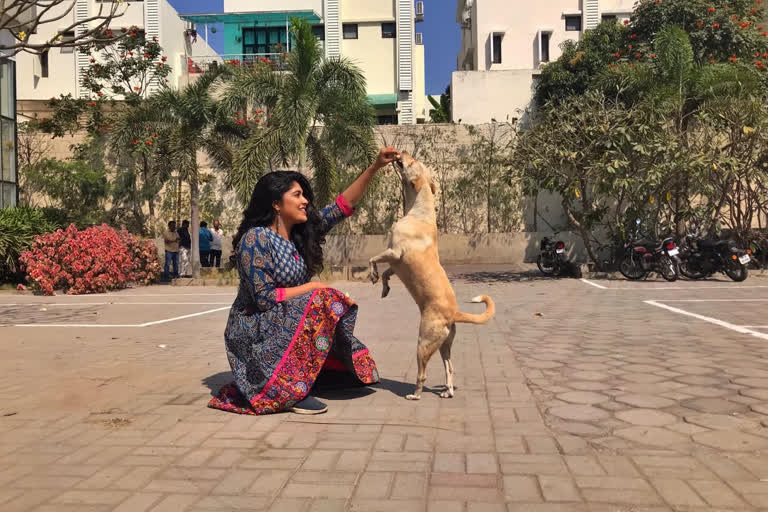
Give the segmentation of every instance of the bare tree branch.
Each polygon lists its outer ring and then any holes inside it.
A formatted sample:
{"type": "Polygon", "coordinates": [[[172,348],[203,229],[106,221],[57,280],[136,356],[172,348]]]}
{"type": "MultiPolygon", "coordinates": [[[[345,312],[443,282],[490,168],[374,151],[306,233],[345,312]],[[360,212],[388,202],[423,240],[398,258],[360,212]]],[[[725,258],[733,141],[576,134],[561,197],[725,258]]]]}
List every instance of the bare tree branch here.
{"type": "Polygon", "coordinates": [[[71,16],[76,4],[74,0],[0,0],[0,31],[7,30],[14,36],[14,42],[0,45],[0,54],[7,57],[23,52],[39,55],[53,48],[74,48],[87,46],[97,43],[103,44],[117,41],[123,38],[126,34],[113,32],[109,28],[113,20],[124,15],[127,7],[121,8],[122,0],[115,0],[106,9],[104,3],[100,4],[98,13],[74,22],[62,29],[48,41],[33,41],[41,26],[55,22],[71,16]],[[63,13],[54,14],[56,7],[65,7],[63,13]],[[73,37],[64,38],[64,33],[73,32],[73,37]]]}

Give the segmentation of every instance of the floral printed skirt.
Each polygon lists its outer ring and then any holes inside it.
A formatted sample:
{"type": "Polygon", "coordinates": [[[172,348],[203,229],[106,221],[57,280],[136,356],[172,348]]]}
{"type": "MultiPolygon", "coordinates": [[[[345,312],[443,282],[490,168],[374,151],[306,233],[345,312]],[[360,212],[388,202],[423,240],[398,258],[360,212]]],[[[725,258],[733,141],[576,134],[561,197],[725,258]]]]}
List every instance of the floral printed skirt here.
{"type": "Polygon", "coordinates": [[[239,310],[233,306],[225,334],[227,353],[235,380],[224,386],[209,403],[210,407],[243,414],[257,415],[275,413],[288,409],[306,396],[323,370],[345,371],[354,375],[361,384],[375,384],[379,379],[377,368],[368,350],[353,334],[358,307],[340,291],[328,287],[281,302],[266,312],[252,312],[239,310]]]}

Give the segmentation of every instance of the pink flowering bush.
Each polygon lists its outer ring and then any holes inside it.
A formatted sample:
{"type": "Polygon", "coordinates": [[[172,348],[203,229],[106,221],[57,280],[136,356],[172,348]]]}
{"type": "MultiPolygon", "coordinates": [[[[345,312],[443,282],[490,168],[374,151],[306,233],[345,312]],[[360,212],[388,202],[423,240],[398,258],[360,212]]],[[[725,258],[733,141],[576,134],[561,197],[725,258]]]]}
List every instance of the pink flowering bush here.
{"type": "Polygon", "coordinates": [[[54,295],[54,290],[61,289],[68,294],[102,293],[107,291],[126,287],[131,283],[148,284],[159,275],[160,267],[154,243],[139,239],[125,231],[119,232],[106,225],[97,226],[79,230],[72,224],[68,228],[36,237],[31,249],[21,254],[20,261],[26,270],[27,278],[33,289],[39,290],[48,295],[54,295]]]}
{"type": "Polygon", "coordinates": [[[157,248],[153,241],[140,238],[130,233],[126,230],[122,230],[117,233],[125,245],[132,262],[132,267],[129,273],[129,281],[141,285],[148,285],[156,279],[162,270],[160,262],[158,258],[157,248]]]}

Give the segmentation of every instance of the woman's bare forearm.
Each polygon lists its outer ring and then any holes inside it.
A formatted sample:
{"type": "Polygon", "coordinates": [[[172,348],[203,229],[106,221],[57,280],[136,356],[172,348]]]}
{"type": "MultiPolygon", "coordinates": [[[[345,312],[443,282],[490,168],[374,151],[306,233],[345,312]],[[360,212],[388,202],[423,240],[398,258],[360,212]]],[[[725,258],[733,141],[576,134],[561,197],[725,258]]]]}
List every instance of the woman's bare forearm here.
{"type": "Polygon", "coordinates": [[[288,288],[284,288],[284,299],[290,299],[313,291],[316,289],[325,287],[324,283],[313,281],[302,285],[288,288]]]}

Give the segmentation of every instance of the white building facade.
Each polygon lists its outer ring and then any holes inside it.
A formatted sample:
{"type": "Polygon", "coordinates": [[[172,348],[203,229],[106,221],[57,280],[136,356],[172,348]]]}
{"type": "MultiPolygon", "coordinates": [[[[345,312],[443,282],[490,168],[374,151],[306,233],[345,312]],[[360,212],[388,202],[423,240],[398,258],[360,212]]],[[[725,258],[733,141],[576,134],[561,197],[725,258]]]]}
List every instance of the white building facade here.
{"type": "Polygon", "coordinates": [[[452,121],[473,124],[487,123],[494,119],[501,121],[520,117],[520,112],[528,107],[532,99],[536,81],[542,66],[560,56],[560,45],[567,40],[579,41],[585,30],[593,28],[603,21],[622,22],[630,17],[636,0],[549,0],[536,2],[501,0],[457,0],[456,20],[461,24],[461,48],[457,56],[457,70],[451,76],[452,121]]]}
{"type": "MultiPolygon", "coordinates": [[[[55,48],[42,55],[19,54],[17,58],[18,110],[22,121],[48,110],[47,103],[50,98],[68,94],[77,97],[87,96],[89,91],[81,85],[81,80],[90,63],[89,56],[71,48],[55,48]]],[[[202,38],[193,39],[187,32],[188,25],[166,0],[121,1],[118,12],[124,13],[112,21],[110,28],[115,31],[135,26],[144,32],[146,39],[156,37],[173,71],[168,78],[170,85],[176,87],[184,85],[187,75],[187,57],[196,52],[215,53],[202,38]]],[[[40,26],[37,33],[30,35],[30,42],[47,41],[59,35],[66,37],[73,35],[61,31],[81,19],[97,15],[102,5],[104,14],[108,12],[110,4],[97,0],[74,0],[75,8],[64,18],[40,26]]],[[[62,4],[53,8],[63,13],[68,6],[62,4]]],[[[58,17],[53,10],[46,18],[51,19],[58,17]]],[[[81,31],[87,28],[78,26],[81,31]]]]}
{"type": "MultiPolygon", "coordinates": [[[[0,209],[17,206],[18,200],[18,180],[17,163],[18,149],[16,99],[16,57],[12,53],[0,51],[0,209]]],[[[7,16],[15,23],[30,23],[35,19],[36,9],[32,7],[23,13],[0,12],[0,20],[7,16]]],[[[12,46],[18,42],[12,33],[7,30],[0,30],[0,45],[7,47],[12,46]]]]}
{"type": "MultiPolygon", "coordinates": [[[[424,70],[424,50],[421,34],[416,32],[417,23],[423,19],[423,3],[412,0],[259,0],[224,0],[224,14],[183,15],[183,18],[196,24],[198,33],[208,30],[209,25],[223,26],[224,38],[224,52],[218,59],[246,61],[257,58],[270,58],[280,53],[275,48],[279,45],[286,50],[290,49],[289,27],[291,18],[303,18],[313,25],[316,37],[322,42],[326,56],[347,58],[360,67],[366,77],[369,100],[376,109],[379,124],[412,124],[423,121],[427,117],[424,70]]],[[[197,54],[190,58],[190,69],[205,71],[210,62],[209,55],[197,54]]]]}

